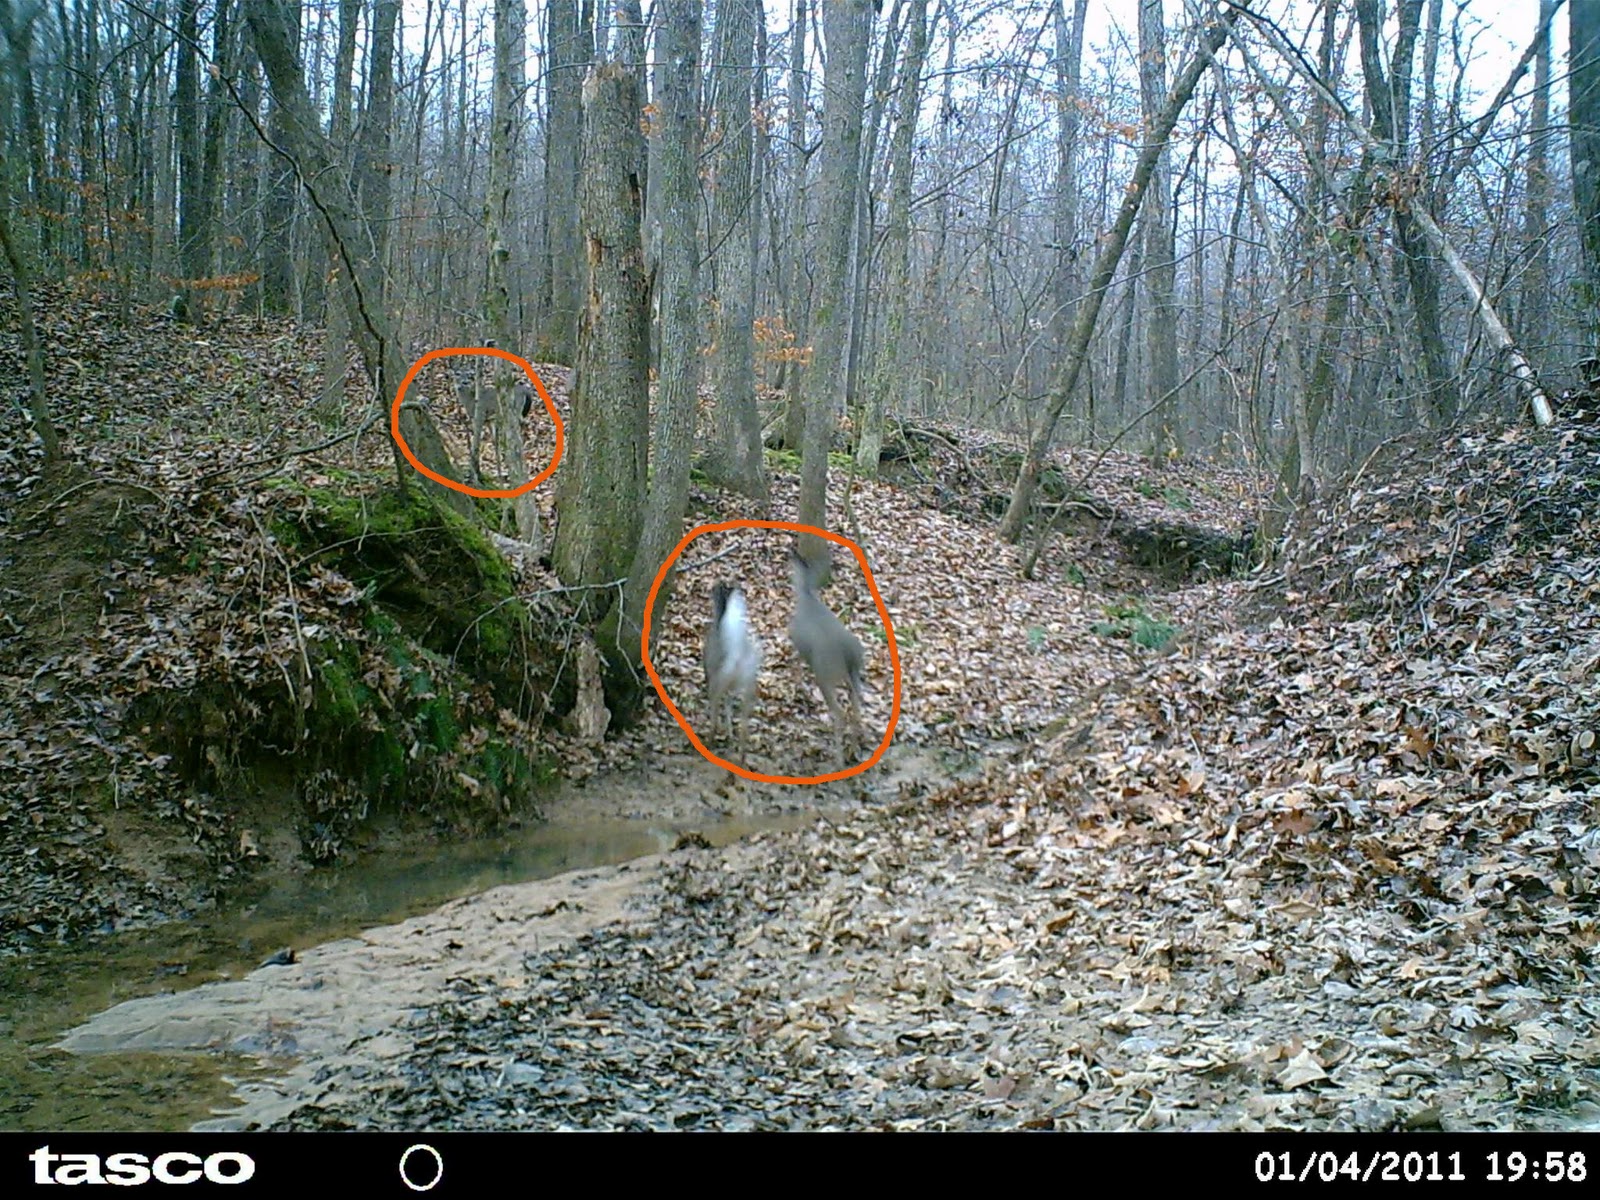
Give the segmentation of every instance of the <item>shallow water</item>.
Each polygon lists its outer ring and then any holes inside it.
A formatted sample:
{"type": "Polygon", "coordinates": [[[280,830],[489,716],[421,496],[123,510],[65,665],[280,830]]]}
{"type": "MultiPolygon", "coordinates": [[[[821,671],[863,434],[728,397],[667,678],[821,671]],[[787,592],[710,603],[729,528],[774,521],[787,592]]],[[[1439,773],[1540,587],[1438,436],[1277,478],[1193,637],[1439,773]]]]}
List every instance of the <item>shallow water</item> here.
{"type": "MultiPolygon", "coordinates": [[[[303,872],[271,882],[249,901],[157,928],[108,936],[68,947],[0,961],[0,1130],[183,1130],[229,1102],[231,1082],[260,1070],[252,1059],[223,1054],[71,1054],[50,1048],[64,1031],[124,1000],[244,975],[281,948],[301,949],[432,910],[450,900],[502,885],[548,878],[575,869],[610,865],[672,849],[680,830],[644,821],[567,820],[463,844],[435,845],[410,856],[387,855],[343,868],[303,872]]],[[[733,818],[694,827],[714,845],[724,845],[754,831],[799,827],[815,815],[788,814],[764,818],[733,818]]]]}

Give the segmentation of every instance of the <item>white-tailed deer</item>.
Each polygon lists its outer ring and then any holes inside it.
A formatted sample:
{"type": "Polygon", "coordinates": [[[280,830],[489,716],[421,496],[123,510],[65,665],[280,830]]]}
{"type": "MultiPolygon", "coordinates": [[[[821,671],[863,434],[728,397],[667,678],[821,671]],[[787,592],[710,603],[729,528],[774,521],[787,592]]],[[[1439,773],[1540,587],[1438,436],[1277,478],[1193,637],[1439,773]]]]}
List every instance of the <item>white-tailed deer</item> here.
{"type": "MultiPolygon", "coordinates": [[[[482,482],[480,465],[482,438],[485,425],[495,423],[497,408],[495,389],[489,386],[475,373],[470,381],[457,383],[458,396],[470,419],[470,434],[469,449],[473,482],[480,487],[482,482]]],[[[521,419],[526,419],[531,412],[533,400],[533,390],[526,380],[518,379],[513,386],[513,412],[520,408],[521,419]]]]}
{"type": "Polygon", "coordinates": [[[717,582],[712,593],[712,618],[705,635],[703,651],[708,703],[711,710],[711,736],[715,736],[725,717],[730,737],[734,732],[734,709],[738,709],[737,753],[741,762],[746,754],[748,716],[753,707],[763,648],[750,627],[745,597],[741,589],[725,582],[717,582]]]}
{"type": "Polygon", "coordinates": [[[794,596],[794,610],[789,627],[790,640],[810,671],[821,691],[829,712],[836,752],[842,764],[848,765],[844,747],[843,717],[837,695],[839,688],[845,687],[850,694],[853,743],[860,737],[864,654],[860,642],[827,607],[816,593],[818,571],[810,565],[794,546],[789,554],[794,596]]]}

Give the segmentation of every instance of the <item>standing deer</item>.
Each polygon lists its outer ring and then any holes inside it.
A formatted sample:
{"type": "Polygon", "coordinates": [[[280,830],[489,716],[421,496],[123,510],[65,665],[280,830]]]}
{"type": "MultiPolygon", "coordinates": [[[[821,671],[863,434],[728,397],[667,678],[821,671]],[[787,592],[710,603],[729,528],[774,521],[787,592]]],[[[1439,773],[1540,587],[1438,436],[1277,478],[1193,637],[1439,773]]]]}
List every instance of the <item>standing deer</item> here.
{"type": "Polygon", "coordinates": [[[750,629],[745,595],[738,586],[718,581],[712,592],[712,618],[705,635],[703,653],[708,702],[711,710],[711,736],[715,736],[725,716],[730,737],[734,734],[734,709],[738,709],[737,752],[741,762],[745,757],[748,717],[753,707],[762,655],[762,645],[750,629]]]}
{"type": "MultiPolygon", "coordinates": [[[[497,420],[497,399],[495,389],[484,385],[476,370],[472,379],[457,385],[458,396],[470,419],[469,449],[473,482],[477,487],[482,485],[480,461],[483,430],[486,424],[497,420]]],[[[526,380],[519,379],[513,386],[513,408],[520,408],[521,419],[526,419],[532,410],[533,390],[526,380]]]]}
{"type": "Polygon", "coordinates": [[[791,546],[789,555],[795,605],[789,628],[790,639],[821,691],[829,712],[836,752],[843,766],[848,764],[844,749],[843,717],[837,695],[840,686],[847,688],[851,699],[852,743],[856,743],[861,731],[862,677],[864,654],[860,642],[828,608],[817,595],[818,570],[812,567],[795,547],[791,546]]]}

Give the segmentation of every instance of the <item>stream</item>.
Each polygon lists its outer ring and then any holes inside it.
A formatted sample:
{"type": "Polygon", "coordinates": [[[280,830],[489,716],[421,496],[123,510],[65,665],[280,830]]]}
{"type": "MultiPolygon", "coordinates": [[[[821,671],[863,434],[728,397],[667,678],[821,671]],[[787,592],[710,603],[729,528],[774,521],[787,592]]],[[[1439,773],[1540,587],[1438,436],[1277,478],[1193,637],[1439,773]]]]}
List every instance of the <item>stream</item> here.
{"type": "MultiPolygon", "coordinates": [[[[288,1022],[276,1045],[272,1018],[248,1039],[218,1039],[186,1049],[126,1050],[97,1045],[95,1053],[72,1053],[56,1047],[66,1032],[127,1001],[189,991],[203,984],[242,987],[246,979],[273,974],[261,964],[285,948],[300,953],[378,927],[393,925],[502,886],[526,884],[581,870],[611,866],[670,850],[681,831],[657,821],[610,819],[558,821],[463,844],[436,844],[412,855],[374,855],[350,866],[283,876],[247,901],[158,927],[89,939],[70,946],[0,960],[0,1131],[181,1131],[235,1107],[239,1086],[272,1075],[253,1054],[215,1048],[220,1044],[293,1055],[295,1041],[288,1022]]],[[[725,845],[755,831],[797,827],[816,814],[791,813],[726,819],[694,826],[713,845],[725,845]]]]}

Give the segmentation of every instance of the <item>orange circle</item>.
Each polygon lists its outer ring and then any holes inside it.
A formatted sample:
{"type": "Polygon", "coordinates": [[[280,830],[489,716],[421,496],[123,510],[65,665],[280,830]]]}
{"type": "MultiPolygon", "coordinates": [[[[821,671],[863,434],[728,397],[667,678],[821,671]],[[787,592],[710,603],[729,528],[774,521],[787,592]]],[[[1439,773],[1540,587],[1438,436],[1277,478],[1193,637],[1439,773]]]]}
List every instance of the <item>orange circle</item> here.
{"type": "Polygon", "coordinates": [[[413,364],[398,389],[391,410],[391,433],[405,457],[417,471],[438,483],[471,496],[482,498],[515,498],[535,488],[551,476],[558,466],[564,450],[564,426],[551,398],[540,379],[526,360],[505,350],[492,347],[470,348],[444,347],[427,352],[413,364]],[[399,414],[404,395],[420,369],[434,358],[475,354],[486,354],[500,357],[516,365],[527,375],[541,399],[554,425],[556,440],[555,449],[550,464],[534,478],[514,489],[481,489],[450,479],[433,471],[418,460],[400,432],[399,414]]]}
{"type": "Polygon", "coordinates": [[[865,771],[877,764],[891,743],[901,708],[901,668],[891,619],[864,554],[858,546],[848,538],[808,525],[790,522],[752,519],[698,526],[690,531],[664,561],[657,573],[645,604],[641,648],[643,662],[659,696],[696,749],[710,761],[744,778],[767,783],[790,784],[815,784],[848,778],[865,771]],[[714,754],[706,748],[683,715],[669,697],[649,655],[649,637],[656,597],[669,569],[691,541],[705,533],[720,532],[744,527],[776,529],[814,535],[849,548],[856,557],[882,620],[893,670],[893,698],[891,714],[882,742],[868,760],[848,769],[812,776],[767,775],[745,769],[714,754]]]}

